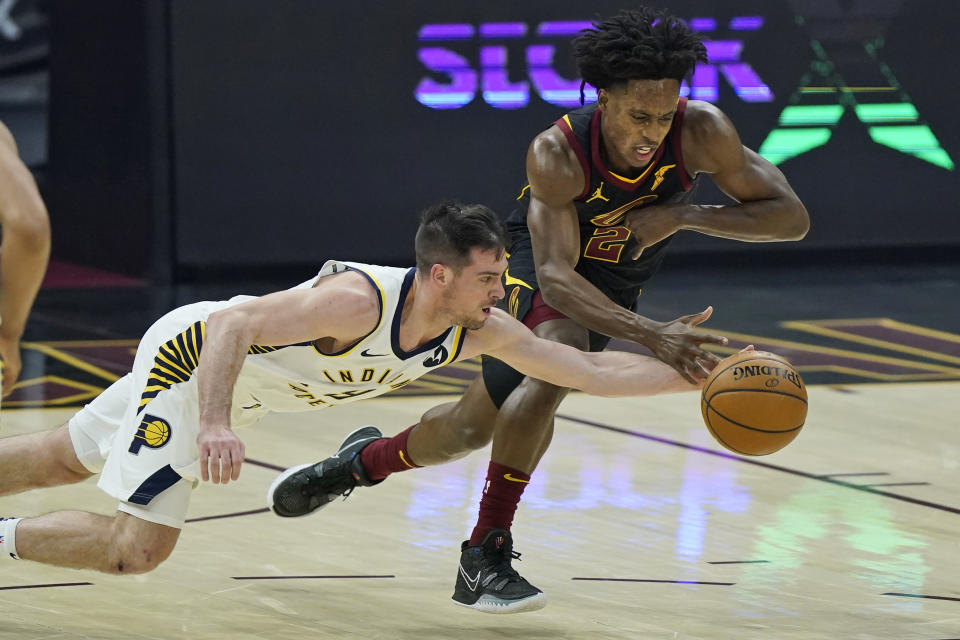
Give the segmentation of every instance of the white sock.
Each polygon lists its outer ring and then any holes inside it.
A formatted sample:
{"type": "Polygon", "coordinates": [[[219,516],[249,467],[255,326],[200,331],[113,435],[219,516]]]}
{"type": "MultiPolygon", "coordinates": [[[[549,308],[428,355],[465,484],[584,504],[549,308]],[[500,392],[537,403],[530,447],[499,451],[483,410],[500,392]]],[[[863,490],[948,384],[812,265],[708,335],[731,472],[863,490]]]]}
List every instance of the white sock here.
{"type": "Polygon", "coordinates": [[[15,540],[16,528],[22,518],[0,518],[0,557],[9,557],[16,560],[20,559],[17,553],[15,540]]]}

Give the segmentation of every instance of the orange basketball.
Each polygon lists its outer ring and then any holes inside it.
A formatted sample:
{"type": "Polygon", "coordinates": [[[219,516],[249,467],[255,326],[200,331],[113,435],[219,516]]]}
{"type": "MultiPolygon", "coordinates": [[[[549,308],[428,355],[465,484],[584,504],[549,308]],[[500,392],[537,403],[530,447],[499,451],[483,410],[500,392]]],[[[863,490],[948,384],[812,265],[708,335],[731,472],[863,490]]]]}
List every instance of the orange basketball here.
{"type": "Polygon", "coordinates": [[[735,453],[757,456],[776,452],[794,440],[804,424],[807,411],[807,395],[805,386],[798,372],[786,359],[773,353],[758,351],[748,351],[735,354],[719,362],[704,383],[701,396],[702,415],[710,432],[719,443],[735,453]]]}

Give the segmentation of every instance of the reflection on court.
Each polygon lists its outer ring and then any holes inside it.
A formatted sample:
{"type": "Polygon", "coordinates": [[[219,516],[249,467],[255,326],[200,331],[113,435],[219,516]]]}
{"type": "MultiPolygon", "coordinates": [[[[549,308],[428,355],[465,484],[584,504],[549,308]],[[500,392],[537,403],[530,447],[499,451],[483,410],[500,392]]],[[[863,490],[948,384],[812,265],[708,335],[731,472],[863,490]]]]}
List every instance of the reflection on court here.
{"type": "MultiPolygon", "coordinates": [[[[551,601],[542,612],[504,617],[462,610],[450,603],[460,543],[472,527],[485,476],[487,451],[445,466],[399,474],[376,488],[365,488],[309,518],[284,520],[262,512],[265,491],[276,472],[260,464],[247,464],[237,484],[196,490],[183,538],[170,559],[152,574],[125,578],[4,561],[0,566],[0,601],[5,617],[0,638],[390,638],[425,640],[444,638],[679,638],[715,639],[960,638],[960,593],[958,589],[960,508],[955,479],[960,466],[960,384],[954,382],[810,387],[809,421],[798,439],[781,452],[751,463],[724,453],[701,424],[696,394],[620,401],[572,394],[561,407],[553,443],[525,494],[514,527],[519,571],[547,593],[551,601]],[[34,587],[86,582],[90,585],[34,587]]],[[[390,434],[414,423],[421,412],[445,397],[387,397],[334,409],[291,425],[268,418],[259,426],[240,432],[254,461],[282,467],[326,456],[353,427],[373,421],[390,434]]],[[[114,504],[90,483],[2,498],[2,515],[30,515],[55,509],[84,508],[109,513],[114,504]]],[[[62,423],[70,410],[5,411],[3,436],[62,423]]]]}

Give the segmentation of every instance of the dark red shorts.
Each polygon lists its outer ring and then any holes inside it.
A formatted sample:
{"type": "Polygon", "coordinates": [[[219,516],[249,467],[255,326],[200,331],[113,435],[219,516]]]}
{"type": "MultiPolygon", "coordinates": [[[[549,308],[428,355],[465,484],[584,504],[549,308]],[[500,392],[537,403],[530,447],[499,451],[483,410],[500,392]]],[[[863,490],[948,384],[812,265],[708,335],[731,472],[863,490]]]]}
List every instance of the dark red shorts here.
{"type": "Polygon", "coordinates": [[[538,325],[548,320],[568,318],[567,316],[547,305],[543,299],[540,290],[536,290],[532,296],[530,309],[522,319],[523,324],[532,330],[538,325]]]}

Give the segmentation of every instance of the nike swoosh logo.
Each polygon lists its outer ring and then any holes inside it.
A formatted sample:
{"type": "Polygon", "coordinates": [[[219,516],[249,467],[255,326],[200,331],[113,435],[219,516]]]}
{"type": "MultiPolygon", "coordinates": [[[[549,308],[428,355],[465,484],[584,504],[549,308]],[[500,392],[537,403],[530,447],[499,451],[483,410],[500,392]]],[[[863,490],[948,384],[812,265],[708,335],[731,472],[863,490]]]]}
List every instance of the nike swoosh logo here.
{"type": "Polygon", "coordinates": [[[467,583],[468,587],[471,591],[476,591],[478,586],[479,581],[481,572],[478,570],[477,574],[474,578],[470,578],[468,574],[465,571],[460,563],[459,568],[460,573],[464,579],[467,583]]]}
{"type": "Polygon", "coordinates": [[[369,349],[364,349],[361,353],[362,356],[369,357],[383,357],[389,354],[379,354],[369,353],[369,349]]]}
{"type": "Polygon", "coordinates": [[[513,477],[510,473],[507,473],[503,475],[504,479],[505,479],[509,481],[521,483],[529,483],[529,481],[513,477]]]}

